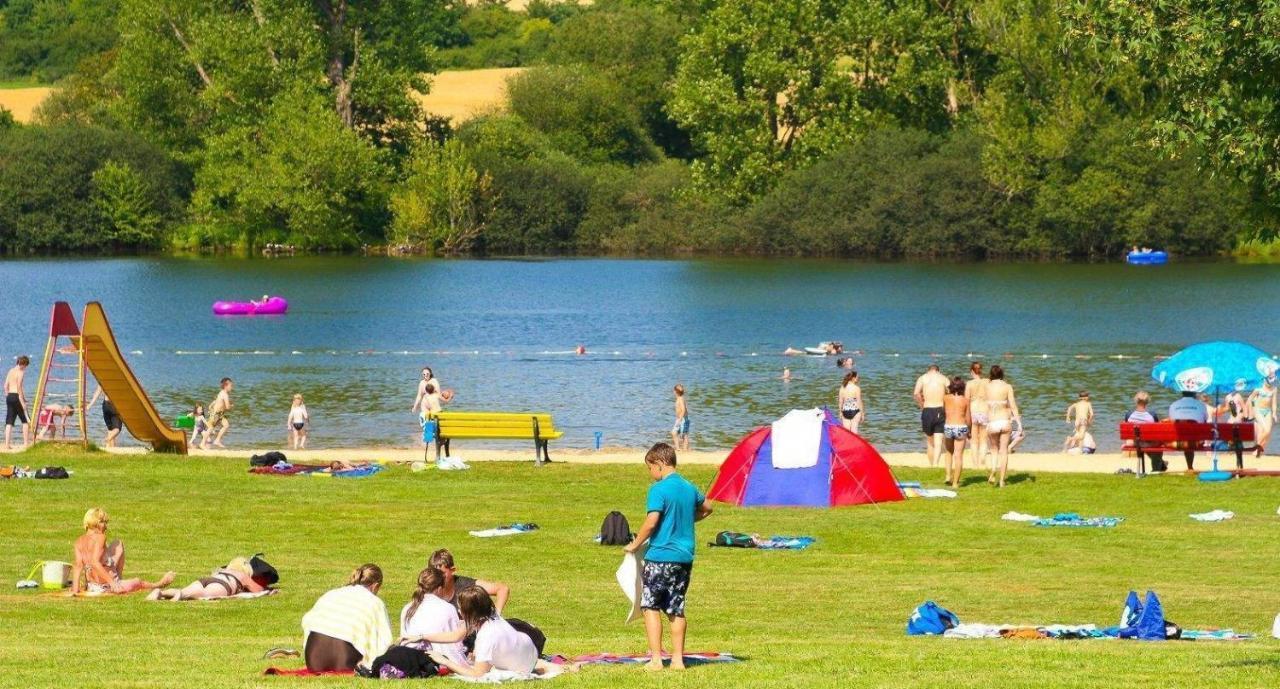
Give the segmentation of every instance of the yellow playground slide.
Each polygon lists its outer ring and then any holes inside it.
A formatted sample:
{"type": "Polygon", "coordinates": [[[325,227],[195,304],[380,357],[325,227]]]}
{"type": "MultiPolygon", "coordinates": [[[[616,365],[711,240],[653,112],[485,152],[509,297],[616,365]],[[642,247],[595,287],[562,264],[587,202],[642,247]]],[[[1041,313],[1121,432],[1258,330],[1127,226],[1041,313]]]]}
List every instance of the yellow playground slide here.
{"type": "Polygon", "coordinates": [[[100,303],[91,302],[86,305],[81,324],[81,344],[85,364],[116,408],[129,432],[140,441],[151,444],[156,451],[187,454],[186,435],[184,431],[172,428],[162,419],[124,359],[100,303]]]}

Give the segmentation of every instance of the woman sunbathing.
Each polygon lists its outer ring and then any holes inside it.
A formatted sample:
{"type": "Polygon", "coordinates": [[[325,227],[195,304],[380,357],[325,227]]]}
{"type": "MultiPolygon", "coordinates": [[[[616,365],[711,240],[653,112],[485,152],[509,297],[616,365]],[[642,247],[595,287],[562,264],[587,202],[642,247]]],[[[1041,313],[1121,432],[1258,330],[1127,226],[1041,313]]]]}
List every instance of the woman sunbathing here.
{"type": "Polygon", "coordinates": [[[267,589],[252,578],[252,569],[247,558],[237,557],[225,566],[214,571],[210,576],[199,579],[184,588],[156,589],[149,594],[148,600],[186,600],[227,598],[244,593],[256,593],[267,589]]]}
{"type": "Polygon", "coordinates": [[[95,507],[87,511],[82,521],[85,532],[74,543],[75,561],[73,569],[72,595],[78,595],[85,591],[91,594],[125,594],[167,586],[175,577],[174,571],[167,572],[159,581],[152,583],[138,578],[122,579],[125,561],[124,545],[118,539],[107,544],[105,536],[109,519],[104,510],[95,507]]]}

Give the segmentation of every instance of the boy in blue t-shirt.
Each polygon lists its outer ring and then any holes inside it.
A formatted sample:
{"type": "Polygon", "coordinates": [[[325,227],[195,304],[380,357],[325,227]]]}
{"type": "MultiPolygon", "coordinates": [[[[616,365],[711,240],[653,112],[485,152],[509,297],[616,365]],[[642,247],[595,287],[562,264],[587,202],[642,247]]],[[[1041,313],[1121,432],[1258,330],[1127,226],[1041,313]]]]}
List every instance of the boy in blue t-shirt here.
{"type": "Polygon", "coordinates": [[[671,669],[684,669],[683,655],[686,636],[685,599],[690,580],[695,548],[695,524],[713,512],[698,489],[676,472],[677,457],[673,446],[658,442],[646,453],[645,463],[654,482],[648,491],[646,507],[647,516],[635,538],[626,548],[627,552],[634,552],[648,539],[649,545],[644,561],[642,579],[643,587],[641,604],[651,659],[645,667],[650,670],[662,670],[662,613],[666,614],[670,621],[672,648],[671,669]]]}

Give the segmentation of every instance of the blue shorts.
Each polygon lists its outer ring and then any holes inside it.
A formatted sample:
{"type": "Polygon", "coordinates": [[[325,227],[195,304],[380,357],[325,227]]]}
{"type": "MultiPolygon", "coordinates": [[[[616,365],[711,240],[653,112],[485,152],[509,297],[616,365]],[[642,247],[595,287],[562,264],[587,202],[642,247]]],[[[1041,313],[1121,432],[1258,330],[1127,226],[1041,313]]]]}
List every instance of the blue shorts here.
{"type": "Polygon", "coordinates": [[[423,443],[429,443],[435,440],[438,429],[438,421],[431,419],[425,421],[422,426],[423,432],[423,443]]]}
{"type": "Polygon", "coordinates": [[[662,611],[673,617],[684,617],[685,601],[688,588],[690,583],[692,563],[678,563],[654,562],[646,560],[643,564],[641,608],[662,611]]]}
{"type": "Polygon", "coordinates": [[[689,433],[690,425],[690,420],[687,416],[677,420],[671,432],[678,435],[686,435],[689,433]]]}

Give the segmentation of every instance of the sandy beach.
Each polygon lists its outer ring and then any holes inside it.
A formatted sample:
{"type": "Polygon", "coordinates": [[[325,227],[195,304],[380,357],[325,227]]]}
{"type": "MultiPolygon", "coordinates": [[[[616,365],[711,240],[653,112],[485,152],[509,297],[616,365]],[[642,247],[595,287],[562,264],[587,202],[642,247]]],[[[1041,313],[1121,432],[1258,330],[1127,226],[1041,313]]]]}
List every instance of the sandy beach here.
{"type": "MultiPolygon", "coordinates": [[[[408,463],[423,459],[423,450],[419,448],[355,448],[294,451],[277,447],[265,447],[255,449],[191,450],[191,456],[246,460],[251,455],[273,450],[284,452],[291,461],[317,463],[337,460],[354,461],[377,461],[389,463],[408,463]]],[[[1136,468],[1136,459],[1117,452],[1084,456],[1059,453],[1015,453],[1010,457],[1009,472],[1038,472],[1114,474],[1121,468],[1132,470],[1136,468]]],[[[551,452],[552,461],[579,464],[618,464],[643,462],[644,449],[606,447],[599,450],[565,448],[560,450],[553,446],[551,452]]],[[[533,462],[533,450],[468,447],[460,444],[454,450],[453,455],[467,462],[533,462]]],[[[680,463],[688,465],[718,465],[726,458],[727,450],[703,451],[680,452],[680,463]]],[[[882,454],[890,466],[924,468],[929,466],[923,453],[890,452],[882,454]]],[[[1280,470],[1280,456],[1257,458],[1245,456],[1245,467],[1251,469],[1280,470]]],[[[1165,454],[1171,472],[1179,472],[1185,469],[1183,457],[1165,454]]],[[[1210,469],[1213,464],[1211,455],[1198,455],[1195,465],[1197,469],[1210,469]]],[[[1219,454],[1220,469],[1228,469],[1234,467],[1234,455],[1219,454]]],[[[113,453],[132,454],[147,452],[144,448],[131,447],[108,450],[113,453]]]]}

